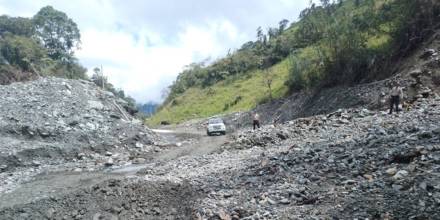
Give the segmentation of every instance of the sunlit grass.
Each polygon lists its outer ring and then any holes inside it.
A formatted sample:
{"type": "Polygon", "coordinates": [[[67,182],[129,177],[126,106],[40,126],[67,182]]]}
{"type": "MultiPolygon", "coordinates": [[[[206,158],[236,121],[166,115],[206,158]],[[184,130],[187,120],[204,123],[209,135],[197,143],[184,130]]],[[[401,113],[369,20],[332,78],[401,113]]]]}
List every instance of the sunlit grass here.
{"type": "Polygon", "coordinates": [[[173,102],[167,105],[151,118],[146,121],[151,126],[157,125],[162,121],[166,121],[172,123],[177,123],[192,119],[208,117],[214,115],[249,110],[253,108],[263,100],[268,100],[269,95],[267,86],[264,84],[265,74],[270,74],[273,80],[272,85],[272,94],[273,98],[280,98],[286,95],[288,90],[284,83],[288,79],[289,63],[287,59],[270,68],[268,71],[257,70],[250,73],[251,77],[242,77],[230,83],[222,81],[208,88],[203,89],[199,88],[191,88],[186,91],[173,102]]]}
{"type": "MultiPolygon", "coordinates": [[[[346,38],[342,38],[331,41],[321,40],[300,48],[296,48],[292,54],[282,61],[267,70],[254,70],[242,75],[230,77],[207,88],[193,87],[188,89],[170,102],[146,122],[153,126],[165,121],[172,123],[177,123],[196,118],[203,118],[215,115],[249,110],[260,104],[269,100],[268,89],[264,82],[268,73],[272,79],[272,97],[276,99],[286,96],[289,92],[288,83],[292,92],[313,88],[321,82],[327,75],[325,65],[337,61],[342,52],[338,51],[346,38]]],[[[394,30],[395,22],[391,20],[378,24],[374,27],[367,26],[368,31],[363,28],[363,32],[345,35],[342,31],[342,37],[360,37],[359,42],[353,50],[359,51],[366,54],[387,54],[391,49],[393,40],[391,34],[394,30]]],[[[357,16],[361,17],[369,15],[369,9],[378,12],[384,4],[396,0],[376,0],[373,5],[361,4],[359,8],[354,1],[346,1],[332,16],[341,21],[357,16]]],[[[285,37],[294,37],[299,25],[293,25],[284,32],[285,37]]]]}

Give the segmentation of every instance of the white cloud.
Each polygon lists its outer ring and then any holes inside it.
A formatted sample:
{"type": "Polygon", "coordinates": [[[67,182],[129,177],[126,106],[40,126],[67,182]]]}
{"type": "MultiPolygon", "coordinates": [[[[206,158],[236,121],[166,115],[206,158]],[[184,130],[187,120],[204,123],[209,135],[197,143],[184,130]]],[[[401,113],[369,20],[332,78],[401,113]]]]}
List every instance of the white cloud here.
{"type": "Polygon", "coordinates": [[[150,99],[158,101],[160,93],[155,91],[151,92],[152,88],[156,90],[160,90],[158,83],[161,79],[161,77],[174,76],[176,72],[179,72],[185,64],[191,62],[191,52],[180,48],[170,47],[166,45],[148,46],[147,37],[149,36],[143,34],[136,38],[130,33],[119,31],[101,31],[90,29],[83,31],[82,46],[83,49],[76,53],[80,60],[90,60],[94,62],[88,64],[89,72],[96,66],[103,65],[104,72],[111,82],[118,88],[123,88],[129,94],[139,101],[146,101],[150,99]]]}
{"type": "Polygon", "coordinates": [[[64,12],[76,22],[81,30],[82,42],[81,50],[77,51],[77,55],[81,63],[91,71],[102,64],[110,82],[130,95],[140,102],[144,102],[152,100],[159,101],[161,90],[172,82],[185,65],[203,60],[208,57],[217,58],[225,54],[228,50],[237,48],[244,43],[255,38],[255,31],[258,26],[266,27],[277,25],[278,21],[285,18],[295,19],[301,10],[308,4],[309,0],[294,1],[290,0],[255,0],[251,3],[247,1],[226,0],[210,1],[200,0],[172,1],[144,0],[121,1],[117,0],[78,0],[74,1],[48,0],[0,0],[0,13],[15,16],[32,16],[42,7],[49,5],[64,12]]]}
{"type": "Polygon", "coordinates": [[[187,25],[182,32],[177,34],[177,41],[175,45],[171,45],[167,42],[162,42],[159,34],[145,30],[140,31],[135,36],[128,32],[121,30],[108,30],[86,29],[82,31],[82,49],[77,52],[78,59],[93,61],[95,62],[86,64],[89,69],[89,74],[91,74],[94,67],[102,64],[105,73],[112,84],[119,88],[123,88],[127,93],[131,95],[137,100],[143,102],[150,100],[159,101],[161,88],[164,87],[163,81],[171,82],[182,69],[186,65],[198,60],[199,61],[210,56],[217,57],[221,55],[225,52],[224,45],[240,44],[247,37],[239,34],[237,28],[229,21],[224,20],[222,21],[214,22],[201,26],[187,25]]]}
{"type": "Polygon", "coordinates": [[[210,56],[215,58],[221,55],[226,52],[229,48],[227,47],[237,47],[244,42],[247,38],[247,36],[243,34],[239,34],[238,29],[232,23],[227,20],[220,20],[216,21],[212,21],[208,24],[201,26],[187,25],[183,31],[177,35],[179,40],[179,45],[181,45],[184,49],[193,53],[193,58],[200,60],[206,58],[210,56]]]}

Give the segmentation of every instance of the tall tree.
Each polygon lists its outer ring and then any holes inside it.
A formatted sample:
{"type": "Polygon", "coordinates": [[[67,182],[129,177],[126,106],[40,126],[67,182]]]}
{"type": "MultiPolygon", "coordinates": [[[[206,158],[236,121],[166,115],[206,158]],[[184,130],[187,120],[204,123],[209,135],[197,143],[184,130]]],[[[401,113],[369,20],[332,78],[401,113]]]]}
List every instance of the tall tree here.
{"type": "Polygon", "coordinates": [[[263,30],[261,26],[260,25],[257,29],[257,39],[259,42],[263,42],[265,39],[264,40],[265,36],[263,30]]]}
{"type": "Polygon", "coordinates": [[[72,56],[74,49],[78,48],[80,43],[80,32],[78,28],[76,23],[71,19],[63,12],[56,10],[51,6],[46,6],[41,9],[33,18],[34,23],[36,28],[36,36],[41,40],[43,44],[48,50],[49,56],[54,59],[59,60],[63,58],[68,58],[72,56]]]}
{"type": "Polygon", "coordinates": [[[279,34],[283,33],[286,29],[287,26],[289,22],[287,19],[284,19],[279,22],[279,26],[278,31],[279,29],[279,34]]]}
{"type": "Polygon", "coordinates": [[[270,40],[271,40],[279,35],[280,32],[279,29],[275,28],[269,28],[268,31],[268,35],[270,40]]]}
{"type": "Polygon", "coordinates": [[[27,37],[31,37],[34,33],[34,27],[31,20],[27,18],[17,17],[10,17],[6,15],[2,15],[1,17],[0,15],[0,35],[3,36],[7,33],[12,33],[10,34],[17,35],[27,37]]]}
{"type": "Polygon", "coordinates": [[[92,81],[97,85],[104,89],[108,83],[107,79],[102,73],[101,69],[98,67],[96,67],[93,69],[94,73],[91,78],[92,81]]]}

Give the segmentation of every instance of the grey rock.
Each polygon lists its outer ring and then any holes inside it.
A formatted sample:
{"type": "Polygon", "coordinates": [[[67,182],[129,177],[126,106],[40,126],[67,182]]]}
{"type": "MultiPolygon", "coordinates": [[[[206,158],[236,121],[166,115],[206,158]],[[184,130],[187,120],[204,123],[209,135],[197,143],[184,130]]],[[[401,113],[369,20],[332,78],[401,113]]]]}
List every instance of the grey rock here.
{"type": "Polygon", "coordinates": [[[346,180],[341,183],[344,185],[353,185],[357,183],[357,181],[355,180],[346,180]]]}
{"type": "Polygon", "coordinates": [[[137,158],[133,160],[133,164],[144,164],[146,160],[143,158],[137,158]]]}
{"type": "Polygon", "coordinates": [[[394,179],[399,180],[404,178],[409,175],[408,171],[404,170],[401,170],[397,172],[393,177],[394,179]]]}
{"type": "Polygon", "coordinates": [[[41,162],[39,161],[34,160],[33,162],[32,160],[32,166],[38,167],[41,166],[41,162]]]}
{"type": "Polygon", "coordinates": [[[95,213],[92,218],[92,220],[101,220],[101,218],[102,214],[100,213],[95,213]]]}
{"type": "Polygon", "coordinates": [[[432,133],[427,131],[428,132],[423,132],[418,134],[418,138],[421,139],[428,139],[433,137],[432,133]]]}
{"type": "Polygon", "coordinates": [[[0,165],[0,172],[6,171],[5,170],[9,167],[7,165],[3,164],[4,165],[0,165]]]}
{"type": "Polygon", "coordinates": [[[121,212],[123,211],[121,210],[125,210],[121,207],[113,206],[111,210],[113,213],[118,214],[121,212]]]}
{"type": "Polygon", "coordinates": [[[402,185],[398,184],[393,184],[392,187],[394,190],[399,191],[403,189],[404,187],[402,185]]]}
{"type": "Polygon", "coordinates": [[[269,198],[267,198],[267,202],[271,205],[276,205],[277,203],[277,202],[269,198]]]}
{"type": "Polygon", "coordinates": [[[394,168],[390,168],[385,171],[388,175],[393,176],[397,173],[397,169],[393,167],[394,168]]]}
{"type": "Polygon", "coordinates": [[[78,153],[77,158],[78,159],[82,160],[86,158],[86,154],[84,153],[78,153]]]}
{"type": "Polygon", "coordinates": [[[432,133],[438,136],[440,136],[440,127],[437,128],[433,130],[432,129],[432,133]]]}
{"type": "Polygon", "coordinates": [[[421,182],[419,185],[420,188],[424,190],[428,189],[427,188],[427,183],[425,182],[421,182]]]}
{"type": "Polygon", "coordinates": [[[113,158],[109,158],[105,163],[104,165],[107,166],[113,166],[114,165],[114,161],[113,158]]]}
{"type": "Polygon", "coordinates": [[[104,109],[104,105],[101,102],[97,101],[89,100],[88,102],[89,108],[93,109],[100,110],[104,109]]]}
{"type": "Polygon", "coordinates": [[[55,212],[55,209],[53,208],[49,208],[46,212],[46,217],[50,219],[52,218],[55,212]]]}
{"type": "Polygon", "coordinates": [[[160,215],[162,212],[162,210],[158,207],[156,207],[152,209],[153,213],[156,215],[160,215]]]}
{"type": "Polygon", "coordinates": [[[291,204],[290,203],[290,201],[288,199],[284,198],[280,200],[279,199],[279,203],[285,205],[291,204]]]}
{"type": "Polygon", "coordinates": [[[420,76],[422,73],[423,75],[423,71],[420,69],[415,69],[413,70],[409,73],[411,77],[416,78],[420,76]]]}

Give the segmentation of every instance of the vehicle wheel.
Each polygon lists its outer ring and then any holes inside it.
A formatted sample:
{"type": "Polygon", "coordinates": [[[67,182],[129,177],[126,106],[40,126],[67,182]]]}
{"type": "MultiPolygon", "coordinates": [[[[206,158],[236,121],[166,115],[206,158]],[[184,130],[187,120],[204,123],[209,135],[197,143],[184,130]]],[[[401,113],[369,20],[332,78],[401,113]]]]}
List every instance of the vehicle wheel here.
{"type": "Polygon", "coordinates": [[[211,133],[209,132],[206,133],[208,134],[206,135],[211,136],[211,133]]]}
{"type": "Polygon", "coordinates": [[[222,135],[226,135],[226,131],[224,131],[223,130],[222,135]]]}

